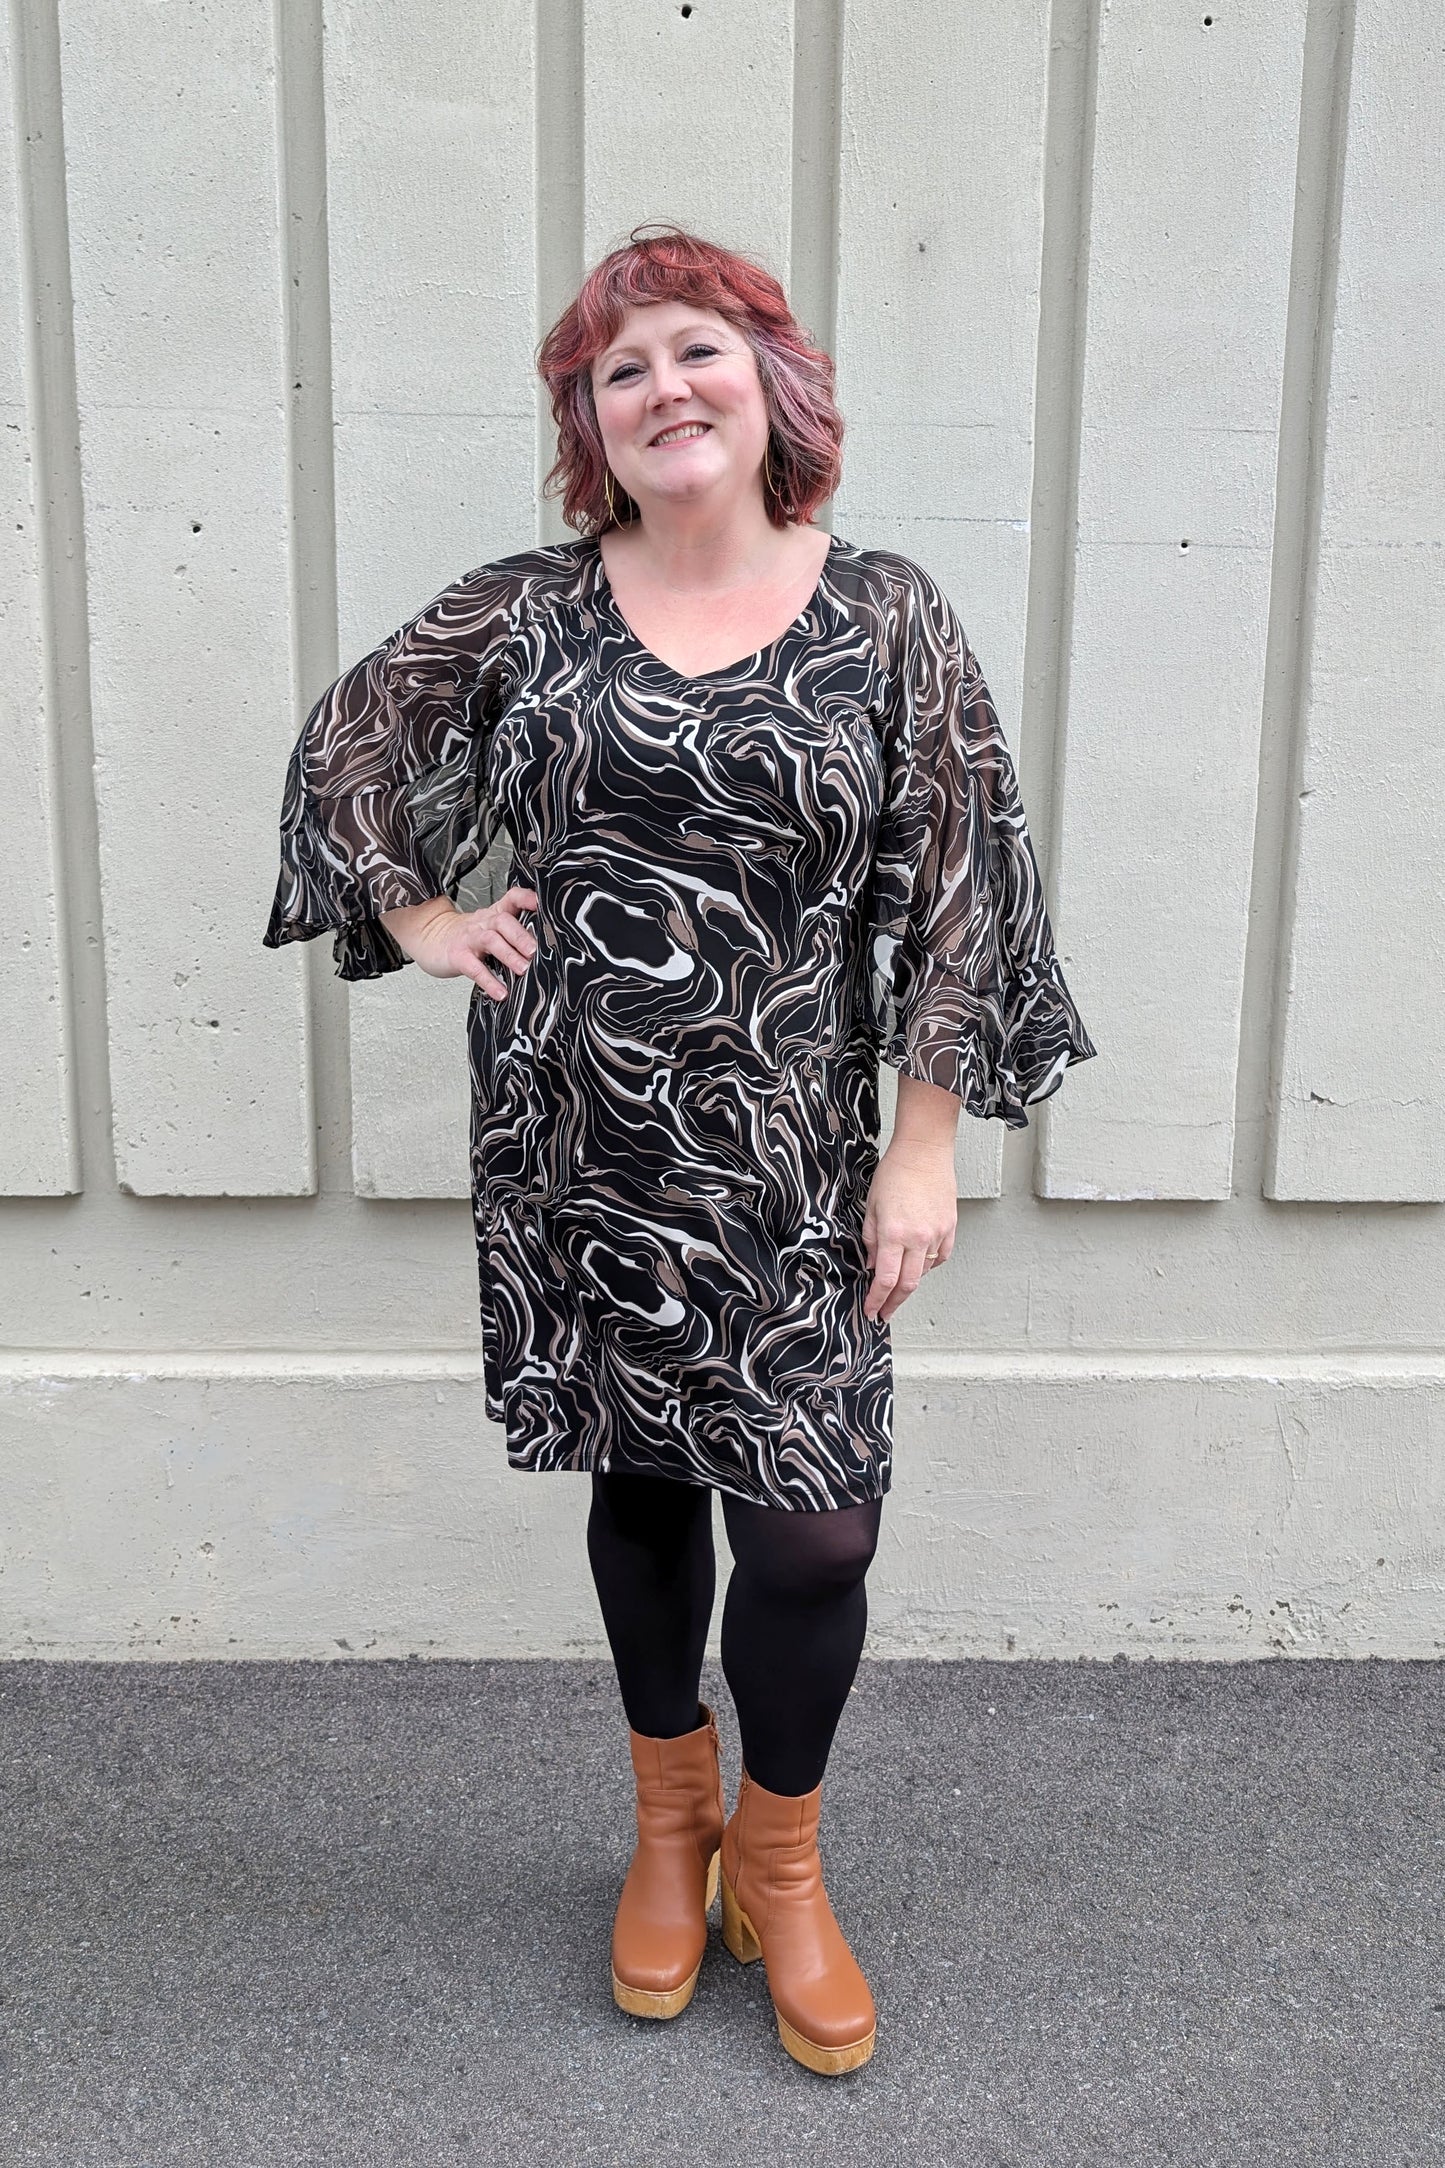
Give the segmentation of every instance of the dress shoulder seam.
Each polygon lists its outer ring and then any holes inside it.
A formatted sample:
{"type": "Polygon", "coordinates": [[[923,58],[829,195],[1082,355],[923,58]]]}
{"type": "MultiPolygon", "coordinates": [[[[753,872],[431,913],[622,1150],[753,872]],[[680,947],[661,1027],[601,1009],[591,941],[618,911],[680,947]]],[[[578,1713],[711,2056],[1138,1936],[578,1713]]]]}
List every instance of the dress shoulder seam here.
{"type": "Polygon", "coordinates": [[[488,561],[461,575],[455,585],[473,588],[492,580],[511,592],[509,600],[517,625],[539,622],[567,604],[580,598],[585,540],[536,546],[488,561]]]}
{"type": "Polygon", "coordinates": [[[894,552],[848,543],[843,557],[834,563],[833,590],[846,614],[865,628],[884,679],[892,685],[904,647],[903,628],[908,616],[913,584],[908,575],[919,570],[911,561],[894,552]]]}

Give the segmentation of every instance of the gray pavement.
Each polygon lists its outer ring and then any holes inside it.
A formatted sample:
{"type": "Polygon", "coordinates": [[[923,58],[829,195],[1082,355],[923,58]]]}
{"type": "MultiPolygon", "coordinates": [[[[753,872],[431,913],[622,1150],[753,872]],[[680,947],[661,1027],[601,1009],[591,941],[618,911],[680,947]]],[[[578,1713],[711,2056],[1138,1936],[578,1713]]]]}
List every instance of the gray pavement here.
{"type": "MultiPolygon", "coordinates": [[[[669,2025],[627,2018],[611,2003],[606,1943],[632,1836],[627,1740],[609,1669],[585,1663],[16,1664],[0,1667],[0,2150],[6,2168],[362,2168],[466,2164],[901,2163],[971,2168],[1443,2168],[1445,2142],[1445,1664],[1283,1661],[1228,1665],[865,1662],[825,1785],[823,1843],[830,1893],[879,2003],[879,2050],[863,2071],[832,2081],[801,2071],[780,2048],[761,1967],[738,1968],[713,1933],[694,2003],[669,2025]]],[[[720,1709],[731,1799],[738,1759],[730,1702],[712,1670],[704,1685],[720,1709]]]]}

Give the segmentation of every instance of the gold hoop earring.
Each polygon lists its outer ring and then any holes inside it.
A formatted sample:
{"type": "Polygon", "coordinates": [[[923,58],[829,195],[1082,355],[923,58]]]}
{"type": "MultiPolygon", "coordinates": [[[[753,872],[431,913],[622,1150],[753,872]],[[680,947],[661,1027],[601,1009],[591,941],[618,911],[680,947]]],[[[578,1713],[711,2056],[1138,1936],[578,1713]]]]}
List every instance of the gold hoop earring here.
{"type": "Polygon", "coordinates": [[[778,500],[786,516],[791,516],[792,506],[783,500],[782,495],[772,471],[770,457],[771,435],[765,444],[764,470],[767,487],[778,500]]]}
{"type": "Polygon", "coordinates": [[[620,521],[617,513],[612,486],[612,477],[610,469],[604,469],[605,485],[605,491],[610,515],[614,524],[618,525],[634,523],[635,513],[630,513],[627,522],[620,521]]]}

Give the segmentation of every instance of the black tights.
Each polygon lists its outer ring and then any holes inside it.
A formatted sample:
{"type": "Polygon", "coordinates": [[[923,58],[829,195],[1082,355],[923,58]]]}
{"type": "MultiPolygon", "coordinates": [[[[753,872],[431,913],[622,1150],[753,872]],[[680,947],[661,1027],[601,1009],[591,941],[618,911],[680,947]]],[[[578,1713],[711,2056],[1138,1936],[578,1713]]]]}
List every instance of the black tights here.
{"type": "MultiPolygon", "coordinates": [[[[832,1510],[804,1511],[759,1505],[722,1493],[723,1520],[735,1564],[726,1591],[721,1630],[722,1669],[736,1705],[745,1767],[756,1782],[771,1791],[798,1796],[821,1783],[831,1741],[857,1669],[867,1624],[865,1577],[877,1544],[882,1500],[832,1510]]],[[[594,1473],[587,1537],[589,1558],[629,1725],[649,1737],[676,1737],[697,1727],[700,1671],[716,1588],[711,1489],[675,1480],[616,1472],[594,1473]]]]}

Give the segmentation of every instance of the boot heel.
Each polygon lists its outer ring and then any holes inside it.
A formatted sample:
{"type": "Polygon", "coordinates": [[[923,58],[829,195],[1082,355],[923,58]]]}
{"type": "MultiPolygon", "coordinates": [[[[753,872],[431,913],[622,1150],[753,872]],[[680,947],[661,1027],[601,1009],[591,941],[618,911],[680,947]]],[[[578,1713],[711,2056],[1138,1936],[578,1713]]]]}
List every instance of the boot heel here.
{"type": "Polygon", "coordinates": [[[710,1909],[718,1893],[720,1870],[720,1848],[713,1852],[709,1867],[704,1902],[704,1911],[710,1909]]]}
{"type": "Polygon", "coordinates": [[[745,1964],[756,1960],[762,1956],[761,1946],[749,1920],[739,1905],[728,1879],[722,1877],[722,1934],[726,1947],[738,1961],[745,1964]]]}

